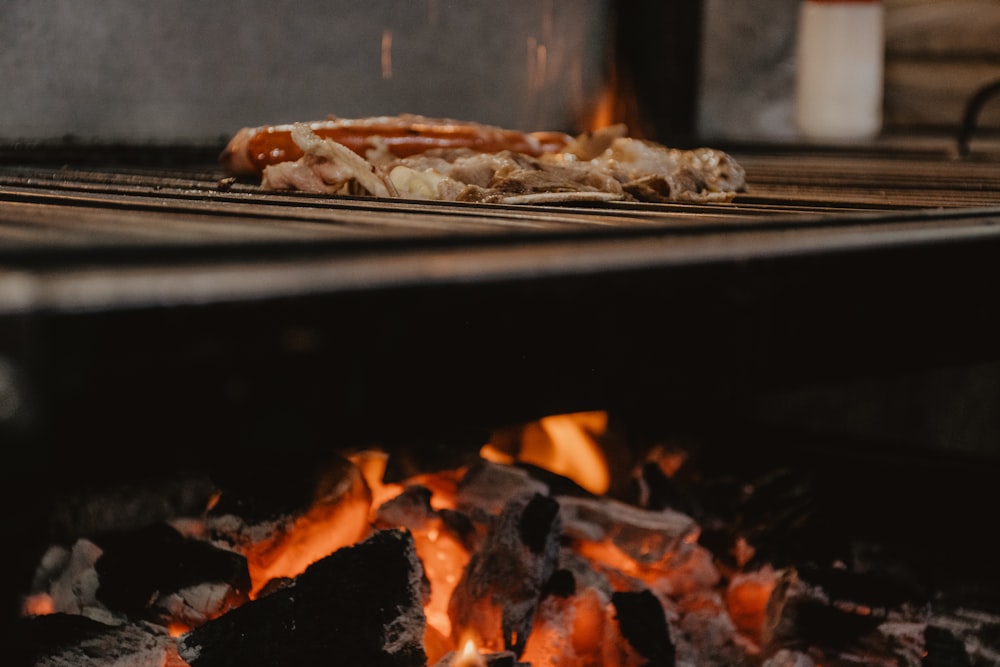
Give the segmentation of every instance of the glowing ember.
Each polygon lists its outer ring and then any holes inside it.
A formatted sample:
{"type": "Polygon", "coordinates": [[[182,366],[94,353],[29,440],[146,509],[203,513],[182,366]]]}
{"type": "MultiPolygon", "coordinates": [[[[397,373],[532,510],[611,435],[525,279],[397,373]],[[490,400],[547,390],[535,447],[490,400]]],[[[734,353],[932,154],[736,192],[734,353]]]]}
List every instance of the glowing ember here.
{"type": "Polygon", "coordinates": [[[759,641],[760,631],[764,623],[767,603],[775,586],[776,575],[772,569],[768,567],[753,573],[740,573],[734,577],[727,590],[725,599],[728,612],[735,626],[752,638],[759,641]]]}
{"type": "MultiPolygon", "coordinates": [[[[636,651],[618,604],[621,595],[647,595],[677,625],[684,619],[714,619],[738,638],[728,640],[746,656],[756,653],[777,574],[771,570],[733,573],[725,582],[710,553],[698,543],[701,528],[687,515],[671,510],[649,510],[603,496],[610,486],[610,473],[601,445],[609,424],[603,411],[550,416],[524,427],[515,453],[494,442],[482,448],[482,460],[474,466],[415,476],[395,485],[384,482],[388,455],[375,450],[353,453],[335,481],[324,481],[313,506],[291,519],[266,525],[229,525],[240,518],[224,515],[185,532],[207,536],[230,530],[233,550],[245,555],[252,581],[252,598],[262,598],[290,578],[334,552],[387,528],[408,530],[429,588],[416,603],[427,623],[420,625],[428,666],[486,667],[495,652],[513,652],[519,662],[535,665],[636,667],[651,661],[636,651]],[[591,495],[553,496],[541,476],[531,477],[521,462],[571,479],[591,495]]],[[[23,614],[31,616],[63,611],[46,592],[26,597],[23,614]]],[[[658,451],[654,458],[665,475],[673,475],[685,462],[684,455],[658,451]]],[[[754,549],[741,539],[736,557],[739,569],[747,565],[754,549]]],[[[194,628],[177,617],[166,627],[173,638],[194,628]]]]}
{"type": "Polygon", "coordinates": [[[30,616],[34,616],[51,614],[55,612],[55,605],[51,596],[44,593],[35,594],[27,596],[22,605],[22,614],[30,616]]]}
{"type": "Polygon", "coordinates": [[[606,432],[607,416],[605,412],[587,412],[545,417],[538,422],[542,433],[527,432],[517,457],[519,461],[538,466],[571,479],[595,495],[604,495],[610,486],[610,475],[605,457],[598,440],[606,432]]]}
{"type": "Polygon", "coordinates": [[[338,495],[333,504],[319,503],[304,515],[295,519],[292,525],[284,529],[280,539],[263,541],[245,550],[253,588],[253,597],[272,579],[298,576],[310,565],[342,547],[357,543],[369,533],[370,492],[359,477],[343,495],[338,495]]]}
{"type": "Polygon", "coordinates": [[[465,641],[464,645],[452,664],[452,667],[486,667],[486,661],[484,657],[478,650],[474,641],[470,639],[465,641]]]}

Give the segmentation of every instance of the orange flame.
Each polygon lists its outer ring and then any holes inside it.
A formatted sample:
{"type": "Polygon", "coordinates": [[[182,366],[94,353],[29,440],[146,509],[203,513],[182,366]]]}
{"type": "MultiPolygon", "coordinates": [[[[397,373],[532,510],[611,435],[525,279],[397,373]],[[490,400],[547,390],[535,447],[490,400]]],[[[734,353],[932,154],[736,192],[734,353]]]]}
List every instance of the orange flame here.
{"type": "Polygon", "coordinates": [[[476,642],[472,639],[466,639],[460,651],[452,663],[452,667],[486,667],[486,662],[485,657],[481,654],[477,647],[476,642]]]}
{"type": "Polygon", "coordinates": [[[592,130],[597,130],[614,124],[619,121],[617,112],[619,101],[613,84],[606,85],[592,108],[590,120],[587,123],[587,129],[592,130]]]}
{"type": "Polygon", "coordinates": [[[22,607],[22,614],[26,616],[38,616],[52,614],[55,610],[54,601],[47,593],[39,593],[28,596],[23,602],[22,607]]]}
{"type": "Polygon", "coordinates": [[[245,553],[252,584],[251,597],[255,598],[266,584],[273,579],[294,577],[304,572],[307,567],[343,547],[353,545],[366,537],[370,530],[369,516],[371,511],[372,494],[361,473],[350,480],[350,487],[335,497],[325,501],[318,501],[305,514],[301,515],[274,540],[267,540],[255,545],[245,553]]]}
{"type": "Polygon", "coordinates": [[[599,411],[549,416],[538,421],[544,437],[525,437],[518,459],[524,462],[541,467],[571,479],[590,492],[599,495],[606,493],[611,482],[609,469],[602,448],[596,439],[605,434],[607,426],[607,414],[599,411]]]}

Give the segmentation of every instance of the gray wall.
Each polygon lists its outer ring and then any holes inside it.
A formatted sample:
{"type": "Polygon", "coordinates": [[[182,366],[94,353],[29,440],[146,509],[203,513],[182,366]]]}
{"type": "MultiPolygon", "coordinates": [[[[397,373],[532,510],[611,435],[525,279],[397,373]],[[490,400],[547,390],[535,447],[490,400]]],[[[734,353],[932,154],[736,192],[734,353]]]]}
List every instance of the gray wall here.
{"type": "Polygon", "coordinates": [[[69,133],[83,140],[213,142],[242,126],[321,118],[331,114],[347,117],[407,112],[469,119],[527,129],[575,129],[600,92],[605,74],[608,0],[509,0],[501,3],[478,0],[250,0],[246,1],[160,0],[146,3],[133,0],[2,0],[0,6],[0,140],[57,139],[69,133]]]}
{"type": "Polygon", "coordinates": [[[795,139],[793,119],[794,75],[794,54],[799,0],[704,0],[701,59],[701,83],[697,129],[699,135],[711,139],[755,140],[760,139],[795,139]]]}

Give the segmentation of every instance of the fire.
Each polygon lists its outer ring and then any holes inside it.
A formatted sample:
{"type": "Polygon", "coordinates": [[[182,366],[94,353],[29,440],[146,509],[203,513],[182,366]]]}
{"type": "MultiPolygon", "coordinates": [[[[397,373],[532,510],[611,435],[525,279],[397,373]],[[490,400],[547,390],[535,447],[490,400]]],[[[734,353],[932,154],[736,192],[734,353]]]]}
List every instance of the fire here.
{"type": "MultiPolygon", "coordinates": [[[[633,651],[620,625],[614,591],[633,591],[641,587],[659,597],[661,604],[689,613],[728,614],[743,636],[757,642],[776,577],[774,572],[733,577],[723,597],[717,594],[720,575],[707,551],[697,544],[698,529],[682,529],[692,521],[685,517],[676,534],[665,529],[666,513],[637,509],[625,518],[620,500],[600,497],[610,488],[610,471],[601,443],[608,433],[608,414],[598,411],[548,416],[523,427],[514,452],[510,443],[492,442],[481,449],[482,462],[527,463],[571,479],[598,498],[561,498],[555,506],[561,532],[558,539],[561,579],[550,573],[543,575],[552,592],[537,596],[529,627],[504,627],[502,640],[477,635],[478,614],[498,612],[473,605],[465,616],[452,605],[456,590],[464,584],[474,556],[481,556],[484,534],[494,528],[485,518],[474,519],[459,491],[468,471],[465,467],[412,477],[399,484],[385,483],[388,455],[375,449],[349,455],[350,467],[304,515],[280,529],[280,536],[243,547],[252,580],[252,599],[273,579],[295,577],[313,563],[386,527],[408,529],[430,591],[422,600],[425,620],[424,649],[428,664],[437,664],[450,655],[449,667],[486,667],[488,652],[509,650],[511,640],[524,648],[517,660],[539,665],[634,667],[645,662],[633,651]],[[607,582],[598,586],[562,562],[564,548],[573,554],[607,582]],[[616,527],[602,537],[580,525],[600,520],[616,527]],[[445,518],[463,515],[471,526],[458,529],[445,518]],[[578,522],[572,531],[565,528],[574,516],[578,522]]],[[[28,597],[23,607],[26,616],[53,612],[53,599],[44,593],[28,597]]],[[[659,451],[658,459],[665,474],[673,475],[684,462],[682,456],[659,451]]],[[[191,629],[176,619],[168,629],[174,638],[191,629]]]]}
{"type": "Polygon", "coordinates": [[[370,532],[369,515],[373,495],[360,472],[355,477],[346,479],[346,488],[328,500],[319,501],[307,512],[281,531],[279,537],[262,541],[246,549],[247,562],[252,584],[251,597],[255,597],[268,582],[274,579],[295,577],[305,571],[308,566],[342,547],[352,545],[363,539],[370,532]]]}
{"type": "Polygon", "coordinates": [[[568,478],[595,495],[603,495],[608,491],[611,481],[608,464],[599,440],[607,431],[607,414],[601,410],[544,417],[537,424],[537,428],[530,427],[525,431],[517,456],[510,456],[491,443],[480,450],[483,458],[496,462],[510,463],[515,460],[540,467],[568,478]]]}
{"type": "Polygon", "coordinates": [[[388,461],[388,455],[382,451],[374,450],[367,450],[348,457],[358,467],[371,493],[371,506],[376,508],[397,495],[403,490],[399,484],[387,484],[383,481],[388,461]]]}
{"type": "Polygon", "coordinates": [[[469,552],[456,538],[446,532],[432,529],[427,531],[415,531],[414,535],[416,550],[423,563],[425,573],[431,585],[431,597],[425,608],[427,623],[445,638],[452,634],[452,626],[448,611],[449,600],[469,559],[469,552]]]}
{"type": "Polygon", "coordinates": [[[591,119],[587,124],[589,130],[597,130],[615,124],[618,120],[618,99],[615,90],[615,84],[610,84],[605,86],[593,107],[591,119]]]}
{"type": "Polygon", "coordinates": [[[461,650],[452,663],[451,667],[485,667],[487,663],[485,658],[479,651],[473,639],[467,639],[464,643],[461,650]]]}

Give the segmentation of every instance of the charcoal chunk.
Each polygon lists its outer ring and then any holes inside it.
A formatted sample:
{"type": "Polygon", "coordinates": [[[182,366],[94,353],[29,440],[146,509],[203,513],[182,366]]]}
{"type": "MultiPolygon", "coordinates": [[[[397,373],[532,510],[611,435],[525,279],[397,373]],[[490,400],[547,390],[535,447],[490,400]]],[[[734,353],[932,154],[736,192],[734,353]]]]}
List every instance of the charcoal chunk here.
{"type": "Polygon", "coordinates": [[[155,667],[178,663],[175,642],[163,628],[143,623],[126,623],[114,626],[104,624],[80,615],[58,613],[19,619],[9,636],[4,638],[4,665],[30,665],[34,667],[106,667],[114,665],[128,665],[132,667],[155,667]]]}
{"type": "Polygon", "coordinates": [[[808,649],[834,665],[844,655],[861,656],[870,664],[912,664],[914,654],[923,653],[922,640],[909,637],[912,628],[923,628],[926,622],[928,610],[927,605],[906,603],[907,589],[890,582],[875,583],[881,578],[871,574],[855,573],[845,570],[804,567],[800,569],[788,569],[779,577],[769,599],[762,631],[762,647],[766,655],[784,649],[800,651],[808,649]],[[893,607],[875,607],[870,604],[883,604],[897,602],[893,607]]]}
{"type": "Polygon", "coordinates": [[[409,531],[392,529],[376,532],[363,542],[339,550],[317,562],[283,588],[236,609],[180,637],[179,654],[194,667],[301,667],[325,664],[365,665],[369,667],[423,667],[426,662],[423,640],[426,624],[422,605],[428,586],[409,531]]]}
{"type": "Polygon", "coordinates": [[[492,523],[480,549],[472,555],[468,565],[451,598],[449,612],[453,628],[471,631],[478,636],[479,645],[493,651],[511,651],[518,657],[522,654],[530,634],[537,606],[558,565],[561,522],[558,501],[538,493],[519,496],[511,499],[492,523]]]}
{"type": "Polygon", "coordinates": [[[272,466],[253,466],[246,464],[216,471],[212,476],[220,491],[218,500],[209,512],[210,516],[236,515],[249,524],[272,522],[306,513],[320,499],[330,495],[339,495],[344,484],[354,473],[354,466],[346,459],[340,456],[321,453],[310,455],[301,452],[291,463],[284,463],[279,471],[272,466]]]}
{"type": "Polygon", "coordinates": [[[648,661],[649,667],[673,667],[676,662],[676,650],[671,638],[663,608],[656,596],[647,590],[633,592],[617,592],[612,595],[612,603],[615,608],[620,630],[631,646],[648,661]]]}
{"type": "Polygon", "coordinates": [[[559,511],[559,504],[551,498],[536,493],[530,500],[522,513],[519,527],[521,540],[526,547],[534,554],[544,554],[548,543],[551,541],[551,531],[559,511]]]}
{"type": "Polygon", "coordinates": [[[250,590],[250,579],[245,558],[239,554],[218,548],[204,541],[185,537],[165,523],[140,529],[93,538],[103,552],[94,565],[100,582],[96,597],[110,609],[122,612],[134,617],[143,617],[154,602],[168,594],[177,592],[187,587],[210,582],[228,584],[230,591],[225,607],[234,607],[244,603],[250,590]]]}

